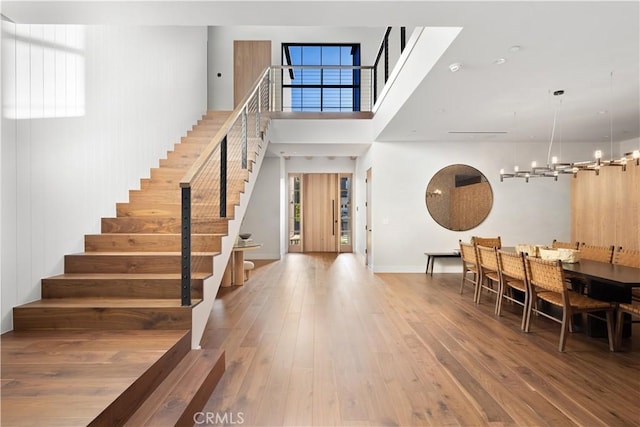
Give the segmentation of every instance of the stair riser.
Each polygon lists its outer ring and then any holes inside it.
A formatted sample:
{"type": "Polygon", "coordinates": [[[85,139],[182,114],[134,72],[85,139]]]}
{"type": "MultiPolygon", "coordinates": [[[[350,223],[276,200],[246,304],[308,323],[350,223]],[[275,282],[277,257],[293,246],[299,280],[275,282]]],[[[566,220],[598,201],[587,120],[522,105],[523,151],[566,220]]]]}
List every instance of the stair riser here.
{"type": "MultiPolygon", "coordinates": [[[[118,217],[178,217],[181,213],[181,206],[177,204],[173,205],[155,205],[151,208],[143,204],[124,204],[117,204],[116,211],[118,217]]],[[[207,207],[197,205],[192,207],[192,217],[212,217],[215,213],[219,213],[219,209],[217,203],[207,207]]],[[[227,209],[227,216],[233,216],[236,203],[228,202],[227,209]]]]}
{"type": "MultiPolygon", "coordinates": [[[[101,225],[101,233],[107,233],[181,233],[181,220],[178,218],[123,217],[116,218],[102,218],[101,225]]],[[[228,219],[212,218],[196,218],[192,220],[192,227],[193,233],[200,233],[204,234],[215,233],[227,234],[228,230],[228,219]]]]}
{"type": "MultiPolygon", "coordinates": [[[[181,193],[181,188],[180,186],[181,178],[166,178],[164,179],[142,179],[140,182],[140,190],[130,190],[134,192],[146,191],[154,191],[177,192],[181,193]]],[[[235,182],[238,182],[237,186],[236,191],[244,192],[244,183],[249,180],[242,175],[229,180],[229,185],[235,182]]],[[[218,192],[217,188],[218,184],[215,184],[215,191],[218,192]]]]}
{"type": "MultiPolygon", "coordinates": [[[[42,279],[42,298],[86,298],[95,297],[141,299],[181,299],[181,284],[179,279],[158,279],[154,280],[138,279],[85,279],[81,280],[63,279],[42,279]]],[[[192,280],[191,297],[197,299],[202,299],[202,280],[192,280]]]]}
{"type": "Polygon", "coordinates": [[[13,313],[13,325],[15,331],[36,330],[120,330],[143,329],[164,329],[169,330],[190,329],[192,320],[191,307],[143,308],[105,308],[61,307],[15,307],[13,313]]]}
{"type": "MultiPolygon", "coordinates": [[[[188,167],[180,167],[176,168],[166,167],[162,167],[158,168],[152,168],[150,172],[150,180],[163,180],[168,179],[175,180],[179,183],[186,174],[188,170],[188,167]]],[[[248,171],[234,171],[234,175],[247,181],[249,177],[248,171]]]]}
{"type": "MultiPolygon", "coordinates": [[[[145,256],[130,254],[132,255],[102,255],[85,254],[81,255],[65,255],[65,273],[156,273],[163,274],[167,273],[180,274],[181,270],[181,255],[149,255],[145,256]]],[[[192,264],[197,272],[206,273],[212,273],[213,269],[213,261],[212,256],[204,255],[192,255],[192,264]]]]}
{"type": "MultiPolygon", "coordinates": [[[[179,188],[177,191],[174,186],[166,188],[157,185],[141,190],[131,190],[129,193],[129,202],[132,204],[144,204],[146,205],[153,204],[153,206],[164,204],[181,204],[182,194],[179,188]]],[[[192,205],[204,204],[205,205],[210,204],[207,200],[203,203],[204,197],[210,197],[215,196],[217,202],[218,195],[218,190],[212,190],[199,187],[197,191],[192,190],[191,195],[191,201],[192,205]]],[[[227,188],[228,200],[231,203],[239,203],[239,193],[244,193],[246,183],[243,181],[241,182],[230,182],[227,188]]]]}
{"type": "MultiPolygon", "coordinates": [[[[187,157],[179,156],[168,156],[168,159],[159,159],[159,164],[160,168],[184,168],[186,169],[195,163],[196,159],[187,157]]],[[[229,168],[233,168],[237,165],[239,168],[242,160],[241,157],[234,158],[229,156],[228,161],[229,168]]],[[[252,167],[251,164],[256,162],[255,155],[249,154],[247,158],[247,169],[250,171],[252,167]]]]}
{"type": "MultiPolygon", "coordinates": [[[[159,235],[113,234],[103,234],[99,235],[85,235],[85,252],[180,252],[182,248],[182,242],[181,235],[177,234],[171,235],[169,234],[159,235]]],[[[221,236],[201,235],[194,235],[191,242],[191,249],[195,252],[219,252],[221,249],[221,236]]]]}

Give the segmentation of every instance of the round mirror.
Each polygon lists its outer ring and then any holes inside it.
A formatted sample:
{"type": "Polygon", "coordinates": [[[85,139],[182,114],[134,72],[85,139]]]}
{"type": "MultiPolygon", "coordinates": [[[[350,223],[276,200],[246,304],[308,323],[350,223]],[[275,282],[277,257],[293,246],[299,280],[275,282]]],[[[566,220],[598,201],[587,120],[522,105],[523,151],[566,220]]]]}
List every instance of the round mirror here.
{"type": "Polygon", "coordinates": [[[453,231],[465,231],[476,227],[484,221],[492,208],[493,196],[491,187],[485,176],[479,171],[471,166],[460,164],[454,164],[446,167],[438,171],[431,179],[428,184],[425,197],[427,208],[432,218],[441,226],[453,231]]]}

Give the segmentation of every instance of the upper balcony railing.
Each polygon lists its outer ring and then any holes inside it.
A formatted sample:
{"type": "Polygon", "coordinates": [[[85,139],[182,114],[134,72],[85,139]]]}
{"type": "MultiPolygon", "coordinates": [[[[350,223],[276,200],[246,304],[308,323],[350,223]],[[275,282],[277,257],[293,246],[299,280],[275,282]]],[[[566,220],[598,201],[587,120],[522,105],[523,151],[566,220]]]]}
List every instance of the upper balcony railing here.
{"type": "Polygon", "coordinates": [[[371,112],[373,107],[373,78],[374,68],[370,66],[343,66],[329,65],[307,66],[284,66],[271,66],[271,81],[273,98],[272,104],[273,111],[292,112],[371,112]]]}
{"type": "Polygon", "coordinates": [[[376,102],[390,76],[390,72],[399,59],[406,46],[406,27],[387,27],[386,31],[381,42],[373,67],[373,106],[376,102]]]}

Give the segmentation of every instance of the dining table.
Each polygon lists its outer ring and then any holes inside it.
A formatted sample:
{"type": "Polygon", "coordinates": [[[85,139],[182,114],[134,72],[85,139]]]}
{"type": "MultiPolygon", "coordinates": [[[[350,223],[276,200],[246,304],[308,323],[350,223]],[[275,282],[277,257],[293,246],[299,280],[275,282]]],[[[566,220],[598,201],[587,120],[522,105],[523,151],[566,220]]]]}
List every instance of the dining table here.
{"type": "MultiPolygon", "coordinates": [[[[631,302],[633,288],[640,287],[640,269],[616,264],[581,259],[578,263],[563,263],[563,270],[568,276],[581,278],[587,282],[587,295],[598,300],[614,302],[631,302]]],[[[606,336],[606,323],[597,317],[588,316],[585,327],[587,335],[599,337],[606,336]]],[[[626,337],[631,334],[630,324],[626,324],[623,333],[626,337]]]]}

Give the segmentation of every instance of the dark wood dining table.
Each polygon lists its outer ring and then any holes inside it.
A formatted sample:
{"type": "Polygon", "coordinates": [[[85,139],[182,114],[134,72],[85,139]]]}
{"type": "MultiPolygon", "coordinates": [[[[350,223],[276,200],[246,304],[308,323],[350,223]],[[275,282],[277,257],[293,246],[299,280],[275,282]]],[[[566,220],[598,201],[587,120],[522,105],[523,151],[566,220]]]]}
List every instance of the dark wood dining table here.
{"type": "MultiPolygon", "coordinates": [[[[640,287],[640,269],[636,268],[613,264],[588,260],[581,260],[577,263],[563,263],[563,270],[570,276],[582,278],[588,282],[587,292],[590,297],[605,301],[618,302],[631,302],[632,296],[632,288],[636,287],[640,287]]],[[[590,316],[587,318],[586,333],[591,336],[606,336],[606,324],[598,319],[590,316]]],[[[630,334],[630,327],[627,326],[623,332],[626,337],[630,334]]]]}

